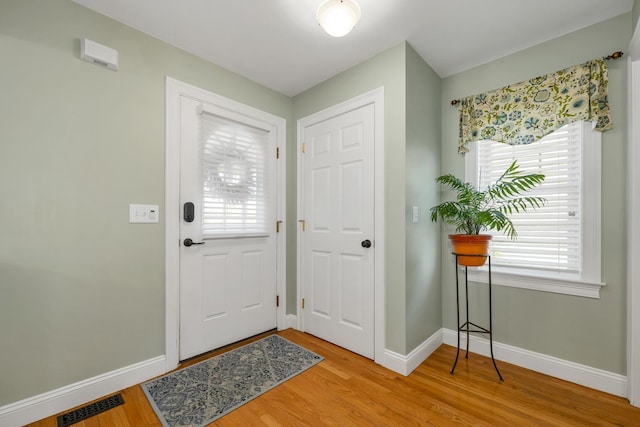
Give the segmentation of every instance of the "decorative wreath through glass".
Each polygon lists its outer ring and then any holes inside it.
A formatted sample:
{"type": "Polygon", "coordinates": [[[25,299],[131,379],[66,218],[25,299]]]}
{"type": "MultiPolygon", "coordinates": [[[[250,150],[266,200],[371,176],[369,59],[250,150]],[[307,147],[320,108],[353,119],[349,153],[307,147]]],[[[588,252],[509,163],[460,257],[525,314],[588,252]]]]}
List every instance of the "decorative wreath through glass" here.
{"type": "Polygon", "coordinates": [[[267,151],[270,139],[269,131],[214,114],[203,111],[201,125],[201,157],[203,190],[202,217],[203,236],[242,236],[258,233],[266,233],[273,223],[269,196],[268,175],[270,170],[267,160],[267,151]]]}
{"type": "Polygon", "coordinates": [[[248,158],[243,150],[233,147],[227,148],[219,147],[221,152],[216,156],[218,161],[205,178],[205,187],[208,187],[210,194],[215,194],[219,199],[231,204],[241,204],[245,202],[256,194],[256,170],[255,163],[248,158]]]}

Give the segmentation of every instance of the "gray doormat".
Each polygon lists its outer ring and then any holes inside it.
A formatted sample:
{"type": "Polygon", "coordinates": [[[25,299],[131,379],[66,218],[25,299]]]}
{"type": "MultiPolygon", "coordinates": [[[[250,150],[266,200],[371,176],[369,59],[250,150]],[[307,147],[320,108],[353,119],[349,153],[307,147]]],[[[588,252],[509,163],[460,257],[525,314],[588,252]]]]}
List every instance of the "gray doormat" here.
{"type": "Polygon", "coordinates": [[[143,384],[142,388],[158,417],[165,427],[189,426],[203,426],[208,424],[247,402],[318,363],[324,358],[277,335],[272,335],[265,338],[143,384]]]}

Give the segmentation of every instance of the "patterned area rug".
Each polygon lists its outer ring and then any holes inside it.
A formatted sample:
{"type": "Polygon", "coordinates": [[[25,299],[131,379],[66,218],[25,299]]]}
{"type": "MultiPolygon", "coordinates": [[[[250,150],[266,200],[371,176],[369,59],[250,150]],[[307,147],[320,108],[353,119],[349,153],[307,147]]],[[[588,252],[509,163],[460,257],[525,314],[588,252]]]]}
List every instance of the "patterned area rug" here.
{"type": "Polygon", "coordinates": [[[265,338],[143,384],[142,388],[163,425],[167,427],[188,426],[204,426],[254,398],[320,362],[324,358],[277,335],[272,335],[265,338]]]}

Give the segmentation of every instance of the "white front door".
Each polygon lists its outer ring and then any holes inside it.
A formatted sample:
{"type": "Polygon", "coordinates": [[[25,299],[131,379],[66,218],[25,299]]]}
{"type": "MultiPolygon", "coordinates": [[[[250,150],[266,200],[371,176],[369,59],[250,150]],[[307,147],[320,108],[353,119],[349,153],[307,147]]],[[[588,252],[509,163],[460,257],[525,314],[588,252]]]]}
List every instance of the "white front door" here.
{"type": "Polygon", "coordinates": [[[303,157],[303,208],[302,257],[304,331],[370,358],[374,357],[374,124],[374,104],[369,104],[351,111],[306,127],[303,131],[304,152],[303,157]]]}
{"type": "Polygon", "coordinates": [[[276,138],[272,129],[264,123],[198,99],[180,96],[180,256],[179,357],[182,360],[268,330],[276,327],[276,138]]]}

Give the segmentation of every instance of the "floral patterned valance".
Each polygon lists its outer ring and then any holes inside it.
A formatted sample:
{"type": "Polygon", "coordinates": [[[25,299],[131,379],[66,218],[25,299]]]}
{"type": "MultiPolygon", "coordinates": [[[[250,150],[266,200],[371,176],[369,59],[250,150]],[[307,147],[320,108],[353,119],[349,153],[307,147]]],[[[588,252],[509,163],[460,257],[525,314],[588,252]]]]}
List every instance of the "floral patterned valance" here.
{"type": "Polygon", "coordinates": [[[460,125],[460,132],[458,148],[460,154],[468,151],[466,143],[479,140],[491,140],[515,145],[531,143],[569,123],[581,120],[595,121],[595,129],[603,132],[612,128],[607,97],[608,76],[606,63],[601,59],[595,59],[579,65],[502,88],[462,99],[459,107],[460,125]]]}

